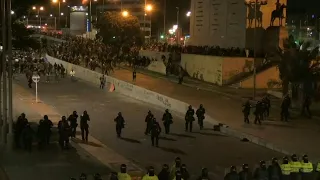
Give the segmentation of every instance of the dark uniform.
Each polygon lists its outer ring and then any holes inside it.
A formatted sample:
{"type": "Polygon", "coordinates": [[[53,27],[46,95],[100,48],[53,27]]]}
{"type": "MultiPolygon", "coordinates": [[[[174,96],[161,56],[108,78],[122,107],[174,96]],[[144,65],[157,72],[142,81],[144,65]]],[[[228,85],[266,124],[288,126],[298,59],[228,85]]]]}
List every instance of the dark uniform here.
{"type": "Polygon", "coordinates": [[[100,76],[100,89],[104,89],[106,81],[104,74],[101,78],[100,76]]]}
{"type": "Polygon", "coordinates": [[[277,158],[273,158],[272,160],[272,164],[271,165],[270,164],[268,168],[269,180],[280,180],[281,178],[281,168],[278,162],[278,159],[277,158]]]}
{"type": "Polygon", "coordinates": [[[264,98],[262,99],[264,100],[262,100],[265,105],[265,115],[264,113],[265,117],[269,117],[271,105],[270,99],[268,95],[264,98]]]}
{"type": "Polygon", "coordinates": [[[311,114],[310,110],[311,100],[310,96],[306,95],[302,105],[302,108],[301,115],[305,115],[310,118],[311,118],[311,114]]]}
{"type": "Polygon", "coordinates": [[[169,167],[167,164],[164,164],[162,167],[162,169],[158,175],[158,179],[161,180],[170,180],[170,176],[169,167]]]}
{"type": "Polygon", "coordinates": [[[62,116],[62,121],[61,119],[58,123],[59,139],[59,143],[62,149],[66,149],[69,148],[69,138],[71,130],[67,120],[65,116],[62,116]]]}
{"type": "Polygon", "coordinates": [[[153,119],[154,117],[152,113],[150,112],[152,111],[148,111],[148,113],[145,119],[146,124],[145,135],[148,135],[150,132],[151,128],[153,124],[153,119]]]}
{"type": "Polygon", "coordinates": [[[151,139],[152,145],[153,147],[155,143],[156,147],[158,147],[159,137],[159,136],[161,132],[161,128],[159,124],[154,117],[153,124],[153,125],[151,129],[151,139]]]}
{"type": "Polygon", "coordinates": [[[291,105],[291,100],[289,96],[287,95],[286,95],[283,100],[281,106],[281,121],[288,121],[289,115],[289,108],[291,105]]]}
{"type": "Polygon", "coordinates": [[[166,109],[164,114],[163,115],[162,119],[164,127],[165,127],[165,133],[168,134],[170,133],[170,126],[173,122],[173,118],[171,114],[168,109],[166,109]]]}
{"type": "Polygon", "coordinates": [[[180,172],[181,170],[182,178],[184,180],[189,180],[190,179],[190,175],[187,169],[185,164],[182,164],[181,168],[180,172]]]}
{"type": "Polygon", "coordinates": [[[133,75],[133,80],[135,83],[136,79],[136,70],[134,68],[133,72],[132,77],[133,75]]]}
{"type": "Polygon", "coordinates": [[[70,122],[71,132],[71,137],[74,137],[75,139],[76,135],[76,129],[78,125],[77,120],[78,116],[76,111],[72,111],[74,112],[68,117],[68,121],[70,122]]]}
{"type": "Polygon", "coordinates": [[[20,148],[21,146],[20,142],[21,138],[22,132],[27,124],[28,124],[28,122],[27,118],[26,118],[24,113],[22,113],[18,118],[16,123],[15,126],[15,141],[17,148],[20,148]]]}
{"type": "Polygon", "coordinates": [[[248,99],[245,104],[243,106],[243,110],[242,110],[244,117],[244,122],[248,124],[250,123],[249,118],[251,107],[251,105],[248,99]]]}
{"type": "Polygon", "coordinates": [[[255,172],[254,173],[254,179],[259,180],[268,180],[269,176],[265,161],[260,161],[260,167],[256,168],[255,172]]]}
{"type": "Polygon", "coordinates": [[[253,179],[252,174],[249,168],[248,164],[243,164],[242,167],[242,169],[239,173],[239,179],[242,180],[251,180],[253,179]]]}
{"type": "Polygon", "coordinates": [[[261,114],[263,113],[263,109],[262,104],[259,100],[256,104],[255,111],[254,110],[255,119],[254,123],[257,124],[258,122],[261,126],[261,114]]]}
{"type": "Polygon", "coordinates": [[[48,145],[50,142],[51,132],[52,134],[51,129],[53,126],[53,124],[51,120],[49,120],[47,115],[45,115],[43,121],[44,128],[45,130],[45,135],[44,133],[45,137],[45,143],[48,145]]]}
{"type": "Polygon", "coordinates": [[[121,134],[123,127],[124,129],[125,121],[123,117],[121,112],[119,112],[118,115],[114,120],[115,123],[116,121],[116,129],[117,137],[121,137],[121,134]]]}
{"type": "Polygon", "coordinates": [[[314,177],[313,170],[314,170],[313,165],[308,159],[308,156],[306,155],[303,156],[303,161],[301,163],[301,174],[302,180],[311,180],[315,179],[312,177],[314,177]]]}
{"type": "Polygon", "coordinates": [[[193,122],[194,120],[195,122],[194,114],[195,114],[194,110],[191,105],[190,105],[186,113],[185,118],[185,131],[186,131],[190,130],[188,131],[192,132],[193,122]]]}
{"type": "Polygon", "coordinates": [[[206,168],[202,168],[202,170],[201,175],[196,179],[199,180],[210,180],[208,173],[208,169],[206,168]]]}
{"type": "Polygon", "coordinates": [[[80,116],[80,126],[81,130],[82,140],[88,142],[89,127],[88,122],[89,120],[90,122],[90,118],[88,114],[87,115],[87,111],[84,111],[82,116],[80,116]]]}
{"type": "Polygon", "coordinates": [[[22,138],[24,146],[25,149],[30,152],[32,151],[32,144],[33,140],[34,132],[31,127],[30,124],[26,124],[26,125],[23,130],[22,133],[22,138]]]}
{"type": "Polygon", "coordinates": [[[230,171],[230,172],[225,175],[224,180],[239,180],[239,175],[238,174],[235,166],[231,166],[230,171]]]}
{"type": "Polygon", "coordinates": [[[204,129],[203,128],[203,122],[205,118],[205,109],[204,109],[202,104],[201,103],[199,109],[197,109],[196,114],[198,119],[198,123],[200,127],[200,130],[204,129]]]}

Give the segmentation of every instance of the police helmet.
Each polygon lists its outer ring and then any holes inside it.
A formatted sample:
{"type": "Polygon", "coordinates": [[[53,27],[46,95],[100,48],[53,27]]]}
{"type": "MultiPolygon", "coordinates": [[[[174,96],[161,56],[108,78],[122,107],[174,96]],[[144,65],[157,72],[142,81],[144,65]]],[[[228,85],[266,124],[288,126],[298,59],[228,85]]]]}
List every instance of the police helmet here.
{"type": "Polygon", "coordinates": [[[81,173],[80,178],[78,179],[83,180],[87,180],[87,175],[85,173],[81,173]]]}
{"type": "Polygon", "coordinates": [[[303,155],[303,160],[308,160],[308,155],[304,154],[306,155],[303,155]]]}
{"type": "Polygon", "coordinates": [[[177,177],[181,177],[182,175],[180,170],[176,170],[175,174],[177,177]]]}
{"type": "Polygon", "coordinates": [[[203,104],[200,104],[200,108],[204,107],[203,106],[203,104]]]}
{"type": "Polygon", "coordinates": [[[231,166],[230,168],[230,172],[236,172],[237,170],[236,171],[236,166],[231,166]]]}
{"type": "Polygon", "coordinates": [[[121,116],[123,114],[120,112],[118,112],[118,115],[121,116]]]}
{"type": "Polygon", "coordinates": [[[190,104],[188,108],[191,109],[192,109],[192,106],[190,104]]]}
{"type": "Polygon", "coordinates": [[[278,163],[278,159],[274,157],[272,159],[272,163],[278,163]]]}
{"type": "Polygon", "coordinates": [[[168,108],[167,110],[166,108],[165,112],[169,112],[168,108]]]}
{"type": "Polygon", "coordinates": [[[150,166],[148,169],[148,173],[150,176],[154,176],[154,174],[155,170],[153,166],[150,166]]]}
{"type": "Polygon", "coordinates": [[[97,174],[94,174],[94,180],[102,180],[101,175],[99,173],[95,173],[97,174]]]}
{"type": "Polygon", "coordinates": [[[168,171],[169,167],[167,164],[166,164],[163,164],[162,169],[167,169],[168,171]]]}
{"type": "Polygon", "coordinates": [[[295,154],[294,153],[291,157],[292,160],[297,161],[298,159],[297,155],[295,154]]]}
{"type": "Polygon", "coordinates": [[[87,113],[86,109],[83,113],[83,114],[87,114],[87,113]]]}
{"type": "Polygon", "coordinates": [[[243,164],[242,167],[243,170],[248,169],[249,169],[249,165],[247,164],[243,164]]]}
{"type": "Polygon", "coordinates": [[[186,169],[186,164],[182,164],[181,167],[181,169],[186,169]]]}
{"type": "Polygon", "coordinates": [[[175,160],[175,162],[181,162],[181,158],[180,157],[176,157],[175,160]]]}
{"type": "Polygon", "coordinates": [[[77,114],[77,111],[73,111],[73,114],[77,114]]]}
{"type": "Polygon", "coordinates": [[[151,114],[151,111],[149,109],[148,114],[151,114]]]}
{"type": "Polygon", "coordinates": [[[25,113],[22,113],[21,116],[22,117],[24,118],[26,116],[25,113]]]}
{"type": "Polygon", "coordinates": [[[66,120],[66,116],[62,116],[62,120],[66,120]]]}
{"type": "Polygon", "coordinates": [[[48,116],[46,115],[44,115],[44,120],[47,120],[48,118],[48,116]]]}
{"type": "Polygon", "coordinates": [[[265,167],[266,166],[266,162],[263,160],[261,160],[260,163],[260,167],[265,167]]]}
{"type": "Polygon", "coordinates": [[[127,168],[126,164],[121,164],[120,169],[126,169],[127,168]]]}

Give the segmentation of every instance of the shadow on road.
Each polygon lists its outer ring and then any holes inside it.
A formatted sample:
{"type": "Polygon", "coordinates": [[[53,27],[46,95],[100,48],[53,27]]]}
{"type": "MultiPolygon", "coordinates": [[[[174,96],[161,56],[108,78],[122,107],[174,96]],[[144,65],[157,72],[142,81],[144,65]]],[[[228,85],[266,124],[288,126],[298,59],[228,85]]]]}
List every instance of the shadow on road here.
{"type": "Polygon", "coordinates": [[[193,133],[202,135],[209,136],[223,137],[227,137],[227,136],[220,134],[211,133],[205,132],[193,132],[193,133]]]}
{"type": "Polygon", "coordinates": [[[120,139],[128,142],[133,143],[141,144],[142,143],[138,140],[127,138],[121,137],[120,139]]]}
{"type": "Polygon", "coordinates": [[[185,134],[171,133],[170,132],[171,135],[179,137],[191,138],[195,139],[196,137],[189,135],[185,134]]]}
{"type": "Polygon", "coordinates": [[[162,140],[173,141],[178,141],[176,139],[165,137],[160,137],[158,138],[162,140]]]}
{"type": "Polygon", "coordinates": [[[80,139],[76,138],[72,139],[73,142],[81,144],[84,144],[95,147],[102,147],[102,145],[92,142],[88,141],[90,142],[85,142],[80,139]]]}
{"type": "Polygon", "coordinates": [[[179,149],[173,148],[164,147],[160,147],[158,148],[164,151],[176,154],[185,155],[187,154],[183,151],[179,149]]]}
{"type": "Polygon", "coordinates": [[[278,127],[283,128],[295,128],[293,125],[289,124],[279,124],[267,123],[263,123],[263,125],[270,126],[278,127]]]}

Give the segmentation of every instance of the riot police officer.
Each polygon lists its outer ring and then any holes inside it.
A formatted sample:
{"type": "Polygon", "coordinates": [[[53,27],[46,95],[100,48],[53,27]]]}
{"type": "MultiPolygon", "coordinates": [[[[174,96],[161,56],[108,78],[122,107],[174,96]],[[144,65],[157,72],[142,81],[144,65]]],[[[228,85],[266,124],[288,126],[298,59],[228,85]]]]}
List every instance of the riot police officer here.
{"type": "Polygon", "coordinates": [[[290,179],[293,180],[300,180],[301,178],[300,170],[302,166],[301,167],[301,163],[298,159],[297,155],[295,154],[294,153],[291,157],[291,162],[289,163],[291,167],[290,179]]]}
{"type": "Polygon", "coordinates": [[[168,134],[170,133],[170,126],[173,122],[173,118],[171,114],[168,109],[166,109],[164,114],[163,115],[162,119],[165,129],[165,133],[168,134]]]}
{"type": "Polygon", "coordinates": [[[230,172],[225,175],[224,180],[239,180],[239,175],[238,174],[235,166],[231,166],[230,171],[230,172]]]}
{"type": "Polygon", "coordinates": [[[27,123],[22,132],[22,138],[24,146],[25,149],[30,152],[32,151],[32,144],[33,140],[34,132],[31,127],[29,123],[27,123]]]}
{"type": "Polygon", "coordinates": [[[189,180],[190,176],[190,175],[185,164],[182,164],[181,167],[180,172],[181,170],[182,178],[184,180],[189,180]]]}
{"type": "Polygon", "coordinates": [[[74,112],[68,117],[68,121],[70,122],[71,132],[71,137],[75,138],[76,136],[76,129],[78,125],[77,121],[78,115],[76,111],[72,111],[74,112]]]}
{"type": "Polygon", "coordinates": [[[290,180],[291,176],[291,164],[290,166],[288,157],[284,157],[282,163],[280,167],[281,167],[281,180],[290,180]]]}
{"type": "Polygon", "coordinates": [[[261,126],[261,114],[263,113],[263,109],[262,104],[259,100],[256,104],[255,110],[254,112],[255,118],[254,122],[255,124],[259,123],[261,126]]]}
{"type": "Polygon", "coordinates": [[[79,180],[87,180],[87,175],[83,173],[82,172],[79,178],[79,180]]]}
{"type": "Polygon", "coordinates": [[[161,180],[169,180],[170,176],[169,167],[167,164],[164,164],[162,167],[162,169],[158,175],[158,179],[161,180]]]}
{"type": "Polygon", "coordinates": [[[51,133],[52,133],[51,130],[52,126],[53,128],[53,124],[51,120],[50,121],[47,115],[44,115],[43,124],[45,135],[44,133],[45,139],[45,143],[48,145],[50,141],[51,133]]]}
{"type": "Polygon", "coordinates": [[[265,117],[269,117],[270,112],[271,104],[270,100],[269,95],[266,95],[263,99],[262,101],[265,105],[265,117]]]}
{"type": "Polygon", "coordinates": [[[118,174],[118,180],[131,180],[131,176],[127,173],[127,166],[124,164],[123,163],[120,167],[120,172],[118,174]]]}
{"type": "Polygon", "coordinates": [[[264,161],[260,161],[260,164],[258,168],[257,167],[254,173],[254,179],[260,180],[267,179],[268,179],[269,176],[268,171],[266,166],[266,162],[264,161]]]}
{"type": "Polygon", "coordinates": [[[21,146],[20,142],[21,138],[22,132],[27,124],[28,124],[28,119],[26,117],[25,113],[22,113],[18,118],[16,123],[15,126],[15,142],[17,147],[20,148],[21,146]]]}
{"type": "Polygon", "coordinates": [[[185,131],[186,131],[190,130],[188,131],[192,132],[193,122],[194,120],[195,122],[194,114],[195,114],[194,110],[191,105],[188,108],[188,109],[185,116],[185,131]]]}
{"type": "Polygon", "coordinates": [[[111,172],[110,176],[110,180],[118,180],[118,176],[117,172],[111,172]]]}
{"type": "Polygon", "coordinates": [[[289,96],[287,95],[286,95],[283,100],[281,104],[281,121],[288,121],[289,115],[289,108],[291,105],[291,100],[289,96]]]}
{"type": "Polygon", "coordinates": [[[206,168],[202,168],[201,175],[196,179],[199,180],[210,180],[208,173],[208,169],[206,168]]]}
{"type": "Polygon", "coordinates": [[[196,114],[198,119],[198,123],[200,127],[200,130],[204,129],[203,128],[203,122],[205,118],[205,109],[204,109],[202,104],[201,103],[199,109],[197,109],[196,114]]]}
{"type": "Polygon", "coordinates": [[[302,180],[312,180],[313,178],[313,164],[308,160],[308,156],[306,154],[305,156],[304,154],[303,159],[301,163],[301,168],[302,166],[301,170],[302,180]]]}
{"type": "Polygon", "coordinates": [[[143,176],[142,180],[158,180],[158,178],[155,174],[155,171],[153,166],[150,166],[148,169],[148,173],[147,174],[143,176]]]}
{"type": "Polygon", "coordinates": [[[250,123],[249,118],[251,107],[250,101],[248,99],[245,104],[243,106],[243,110],[242,110],[244,117],[244,122],[248,124],[250,123]]]}
{"type": "Polygon", "coordinates": [[[147,115],[145,119],[146,125],[145,135],[149,134],[152,126],[153,126],[153,119],[154,117],[151,111],[149,110],[147,115]]]}
{"type": "Polygon", "coordinates": [[[124,128],[125,122],[124,118],[123,117],[121,112],[119,112],[118,115],[114,120],[115,123],[116,121],[116,129],[117,137],[119,137],[120,139],[122,130],[124,128]]]}
{"type": "Polygon", "coordinates": [[[159,137],[159,136],[161,132],[161,128],[159,124],[156,120],[157,119],[153,118],[153,124],[151,128],[151,139],[152,145],[153,147],[155,143],[156,147],[158,147],[159,137]]]}
{"type": "Polygon", "coordinates": [[[178,170],[175,172],[175,176],[173,180],[183,180],[181,171],[179,170],[178,170]]]}
{"type": "Polygon", "coordinates": [[[59,139],[59,143],[62,149],[67,149],[69,146],[69,139],[70,131],[70,127],[68,123],[68,121],[67,121],[65,116],[62,116],[62,118],[58,123],[59,139]]]}
{"type": "Polygon", "coordinates": [[[100,174],[99,173],[95,173],[97,174],[94,174],[94,180],[102,180],[102,178],[100,174]]]}
{"type": "Polygon", "coordinates": [[[174,164],[170,169],[170,180],[174,179],[175,175],[177,170],[180,170],[181,166],[181,158],[180,157],[176,157],[175,159],[175,163],[174,164]]]}
{"type": "Polygon", "coordinates": [[[280,180],[281,178],[281,169],[277,158],[272,158],[272,163],[273,164],[269,165],[268,170],[269,176],[269,180],[280,180]]]}
{"type": "Polygon", "coordinates": [[[242,167],[242,169],[239,173],[239,179],[242,180],[252,180],[252,174],[249,168],[248,164],[243,164],[242,167]]]}
{"type": "Polygon", "coordinates": [[[82,139],[82,141],[88,142],[89,126],[88,121],[90,121],[90,118],[87,112],[88,111],[84,111],[82,116],[80,116],[80,124],[82,139]]]}

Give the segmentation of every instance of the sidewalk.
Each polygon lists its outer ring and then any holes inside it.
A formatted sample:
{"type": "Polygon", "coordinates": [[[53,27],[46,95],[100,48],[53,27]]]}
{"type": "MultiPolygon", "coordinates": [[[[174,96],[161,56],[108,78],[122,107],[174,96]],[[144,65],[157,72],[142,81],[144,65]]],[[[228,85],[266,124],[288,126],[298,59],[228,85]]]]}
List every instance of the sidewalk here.
{"type": "MultiPolygon", "coordinates": [[[[284,123],[279,120],[280,109],[272,109],[270,117],[267,121],[264,121],[262,126],[259,126],[251,124],[247,125],[243,123],[243,116],[241,112],[242,108],[242,102],[236,99],[225,96],[221,96],[221,93],[214,93],[199,89],[198,90],[193,87],[187,87],[169,81],[161,77],[152,77],[139,73],[138,72],[135,84],[142,87],[188,103],[198,107],[199,104],[203,104],[207,111],[207,113],[218,121],[225,124],[238,131],[252,135],[263,139],[266,143],[271,142],[276,146],[285,149],[290,152],[294,152],[301,155],[305,153],[309,154],[310,158],[320,160],[320,155],[317,150],[320,149],[320,144],[315,142],[313,139],[320,135],[320,127],[319,122],[312,119],[305,119],[294,117],[291,123],[284,123]]],[[[132,82],[132,72],[128,70],[116,70],[111,76],[128,82],[132,82]]],[[[240,90],[234,89],[234,95],[240,90]]],[[[237,95],[238,97],[242,97],[242,95],[237,95]]],[[[252,116],[251,116],[251,123],[253,118],[252,116]]]]}
{"type": "Polygon", "coordinates": [[[48,180],[65,179],[72,177],[78,178],[81,173],[85,173],[91,176],[96,173],[100,173],[106,180],[112,170],[118,171],[120,165],[123,163],[127,164],[129,173],[133,175],[140,175],[142,171],[141,169],[133,164],[128,160],[110,149],[97,140],[92,137],[89,137],[90,143],[84,144],[80,141],[79,136],[71,142],[72,148],[66,151],[62,151],[58,145],[58,138],[56,126],[62,115],[57,113],[57,111],[52,107],[43,102],[37,103],[34,102],[35,98],[31,93],[18,85],[13,84],[14,96],[13,100],[14,104],[14,117],[17,117],[21,112],[25,112],[28,119],[33,125],[31,126],[35,127],[39,120],[43,115],[47,114],[54,124],[53,135],[50,146],[46,150],[40,151],[37,148],[36,143],[34,143],[33,152],[29,153],[22,150],[4,151],[0,157],[0,166],[2,166],[5,173],[2,172],[0,167],[0,179],[3,180],[2,177],[7,175],[11,180],[23,180],[44,179],[48,180]]]}

